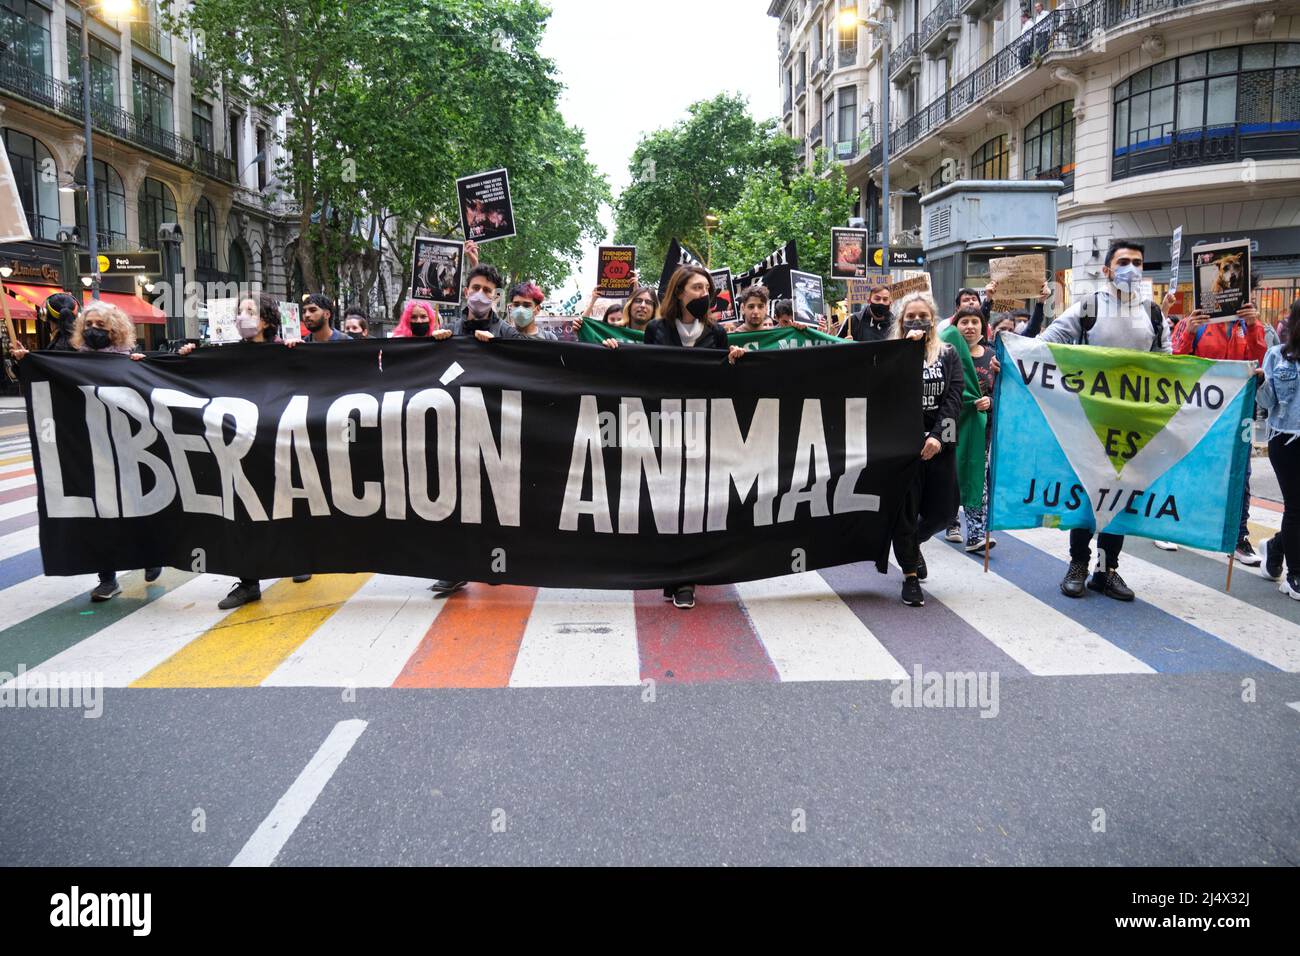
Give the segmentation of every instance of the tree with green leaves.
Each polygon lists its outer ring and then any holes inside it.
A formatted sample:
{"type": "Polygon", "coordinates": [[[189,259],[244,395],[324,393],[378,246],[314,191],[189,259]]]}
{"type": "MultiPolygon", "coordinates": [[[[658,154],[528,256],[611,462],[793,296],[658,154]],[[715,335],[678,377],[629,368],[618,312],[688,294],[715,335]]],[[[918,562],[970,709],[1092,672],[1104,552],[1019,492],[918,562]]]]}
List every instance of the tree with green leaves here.
{"type": "Polygon", "coordinates": [[[713,236],[713,265],[725,264],[736,270],[745,270],[791,239],[796,241],[801,271],[822,275],[828,303],[845,297],[844,283],[830,279],[831,247],[831,227],[846,225],[857,204],[857,188],[849,190],[843,165],[829,161],[824,150],[818,149],[812,168],[787,181],[776,168],[768,168],[749,179],[737,201],[719,214],[720,222],[713,236]]]}
{"type": "Polygon", "coordinates": [[[356,274],[364,287],[378,271],[378,236],[409,266],[410,243],[418,225],[441,235],[458,235],[459,217],[454,182],[460,176],[498,167],[509,168],[520,236],[492,245],[506,269],[561,281],[582,238],[599,230],[595,209],[608,197],[608,186],[585,159],[582,132],[565,125],[556,108],[560,91],[552,63],[537,52],[550,11],[537,0],[365,0],[194,0],[190,8],[174,11],[170,22],[183,31],[201,34],[205,57],[224,86],[289,116],[279,177],[293,197],[298,230],[297,257],[307,288],[337,292],[336,278],[356,274]]]}
{"type": "Polygon", "coordinates": [[[779,132],[776,120],[754,121],[743,97],[725,93],[689,106],[686,118],[669,128],[653,132],[640,141],[629,163],[631,183],[618,198],[615,210],[617,243],[637,245],[642,262],[661,262],[672,238],[677,237],[693,248],[703,251],[709,243],[705,228],[705,215],[723,215],[735,205],[748,183],[765,170],[784,180],[795,173],[797,142],[779,132]]]}

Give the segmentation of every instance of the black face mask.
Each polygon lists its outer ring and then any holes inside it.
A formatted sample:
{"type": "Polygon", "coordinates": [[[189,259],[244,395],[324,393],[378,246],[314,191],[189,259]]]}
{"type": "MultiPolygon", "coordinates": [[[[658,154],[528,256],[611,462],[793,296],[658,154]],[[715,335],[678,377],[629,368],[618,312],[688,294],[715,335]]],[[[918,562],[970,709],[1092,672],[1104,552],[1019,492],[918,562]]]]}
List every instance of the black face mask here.
{"type": "Polygon", "coordinates": [[[351,339],[356,340],[362,339],[366,337],[366,334],[361,332],[348,332],[347,334],[351,339]]]}
{"type": "Polygon", "coordinates": [[[686,311],[697,320],[702,321],[710,313],[711,297],[706,295],[690,301],[686,305],[686,311]]]}
{"type": "Polygon", "coordinates": [[[870,312],[876,319],[888,317],[890,309],[888,305],[877,303],[870,303],[870,312]]]}
{"type": "Polygon", "coordinates": [[[100,350],[106,347],[110,344],[110,336],[107,330],[91,327],[85,329],[83,333],[83,341],[90,348],[94,350],[100,350]]]}
{"type": "Polygon", "coordinates": [[[409,326],[413,335],[417,337],[423,337],[428,335],[430,326],[429,322],[410,322],[409,326]]]}

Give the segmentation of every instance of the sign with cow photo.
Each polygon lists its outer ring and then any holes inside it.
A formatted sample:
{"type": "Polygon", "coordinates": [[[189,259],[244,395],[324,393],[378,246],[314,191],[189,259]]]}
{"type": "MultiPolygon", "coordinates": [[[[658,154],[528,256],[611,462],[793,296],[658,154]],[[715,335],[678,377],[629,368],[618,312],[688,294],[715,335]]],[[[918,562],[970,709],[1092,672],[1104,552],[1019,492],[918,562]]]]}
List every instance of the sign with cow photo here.
{"type": "Polygon", "coordinates": [[[1207,312],[1211,319],[1233,318],[1240,307],[1249,301],[1250,251],[1250,239],[1232,241],[1194,246],[1192,250],[1194,304],[1197,310],[1207,312]]]}

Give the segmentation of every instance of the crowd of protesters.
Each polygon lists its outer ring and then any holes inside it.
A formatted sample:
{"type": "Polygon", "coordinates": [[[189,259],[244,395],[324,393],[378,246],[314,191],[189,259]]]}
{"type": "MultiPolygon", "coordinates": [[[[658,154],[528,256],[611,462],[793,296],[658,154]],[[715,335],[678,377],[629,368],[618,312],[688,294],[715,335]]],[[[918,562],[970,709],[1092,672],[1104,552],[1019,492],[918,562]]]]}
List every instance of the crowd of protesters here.
{"type": "MultiPolygon", "coordinates": [[[[1268,454],[1284,497],[1282,528],[1256,554],[1249,539],[1250,474],[1247,470],[1235,558],[1281,584],[1280,591],[1300,601],[1300,300],[1276,329],[1266,326],[1253,302],[1244,304],[1232,322],[1211,322],[1205,312],[1174,313],[1179,299],[1171,293],[1158,306],[1142,298],[1143,247],[1134,241],[1116,240],[1108,247],[1103,268],[1105,284],[1048,321],[1051,286],[1045,281],[1032,310],[993,311],[998,283],[958,290],[951,315],[943,317],[931,295],[911,292],[895,304],[888,286],[873,287],[865,305],[841,322],[837,335],[854,343],[906,339],[923,343],[921,406],[923,429],[918,439],[918,466],[903,494],[903,509],[892,536],[893,556],[903,575],[901,601],[912,607],[924,606],[927,569],[922,546],[937,533],[975,553],[997,544],[988,531],[988,464],[995,386],[1000,370],[995,354],[998,336],[1014,334],[1060,343],[1248,361],[1256,366],[1258,406],[1266,419],[1268,454]]],[[[773,299],[762,284],[741,291],[732,320],[720,311],[718,292],[707,268],[683,265],[672,274],[662,295],[634,278],[630,296],[600,310],[606,324],[642,332],[647,345],[719,350],[733,365],[747,354],[728,335],[785,326],[811,327],[797,320],[790,299],[773,299]]],[[[524,280],[508,287],[499,269],[480,261],[476,243],[468,242],[462,303],[448,322],[430,302],[408,301],[391,336],[437,340],[470,335],[485,343],[498,339],[557,341],[555,332],[538,324],[545,296],[536,283],[524,280]]],[[[141,361],[130,319],[114,306],[96,301],[82,307],[74,297],[58,292],[43,305],[51,350],[111,353],[141,361]]],[[[1091,575],[1093,531],[1080,527],[1069,532],[1069,563],[1059,590],[1069,598],[1082,598],[1090,590],[1121,602],[1136,598],[1118,571],[1125,537],[1106,532],[1095,536],[1100,559],[1091,575]]],[[[308,294],[302,300],[303,345],[345,342],[372,335],[366,313],[351,308],[339,315],[333,302],[323,294],[308,294]]],[[[242,299],[234,322],[242,346],[297,346],[297,341],[280,341],[281,304],[268,294],[242,299]]],[[[226,610],[261,599],[260,581],[241,577],[219,606],[226,610]]],[[[662,591],[680,609],[695,606],[694,584],[669,581],[662,591]]],[[[105,601],[120,593],[115,571],[105,570],[91,596],[105,601]]],[[[437,580],[431,589],[443,597],[462,589],[467,581],[437,580]]],[[[572,327],[594,318],[599,298],[595,291],[572,327]]],[[[601,340],[606,349],[628,344],[612,337],[601,340]]],[[[20,360],[28,351],[14,342],[12,354],[20,360]]],[[[155,581],[162,569],[150,568],[144,577],[155,581]]],[[[1156,547],[1176,551],[1175,543],[1156,541],[1156,547]]],[[[176,350],[185,355],[195,347],[192,342],[176,350]]],[[[813,328],[827,328],[824,315],[813,328]]]]}

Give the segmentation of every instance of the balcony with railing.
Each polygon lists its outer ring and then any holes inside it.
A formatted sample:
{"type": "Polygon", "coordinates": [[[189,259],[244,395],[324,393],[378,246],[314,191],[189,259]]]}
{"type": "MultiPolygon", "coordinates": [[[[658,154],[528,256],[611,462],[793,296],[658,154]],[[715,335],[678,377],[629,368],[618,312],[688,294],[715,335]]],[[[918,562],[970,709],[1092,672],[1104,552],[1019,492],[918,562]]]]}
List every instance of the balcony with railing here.
{"type": "Polygon", "coordinates": [[[785,94],[783,105],[783,114],[788,117],[793,112],[793,97],[788,89],[785,94]]]}
{"type": "Polygon", "coordinates": [[[812,81],[815,83],[824,77],[828,65],[829,57],[820,56],[813,60],[811,72],[812,81]]]}
{"type": "Polygon", "coordinates": [[[794,94],[796,101],[805,95],[807,83],[805,77],[801,74],[797,81],[794,94]]]}
{"type": "Polygon", "coordinates": [[[134,22],[129,25],[133,44],[149,51],[159,57],[170,62],[172,58],[172,45],[170,35],[160,29],[155,23],[134,22]]]}
{"type": "MultiPolygon", "coordinates": [[[[99,131],[144,148],[178,165],[192,168],[211,177],[233,182],[235,177],[232,161],[214,155],[187,139],[109,103],[92,97],[91,108],[92,126],[99,131]]],[[[0,53],[0,89],[77,122],[83,122],[82,93],[80,83],[68,83],[29,69],[7,54],[0,53]]]]}
{"type": "Polygon", "coordinates": [[[1291,124],[1273,124],[1279,128],[1257,129],[1260,124],[1244,125],[1235,123],[1224,125],[1175,130],[1172,122],[1152,131],[1153,135],[1148,139],[1115,148],[1112,160],[1112,178],[1116,179],[1190,167],[1227,163],[1240,163],[1245,160],[1293,159],[1300,154],[1300,130],[1285,128],[1291,124]]]}
{"type": "MultiPolygon", "coordinates": [[[[1097,32],[1129,25],[1143,17],[1204,0],[1091,0],[1083,6],[1053,11],[970,73],[955,82],[949,90],[891,129],[891,156],[897,155],[917,141],[957,118],[972,107],[1001,90],[1013,79],[1034,69],[1053,53],[1081,53],[1089,49],[1097,32]]],[[[868,167],[873,168],[881,164],[881,147],[877,144],[868,152],[868,167]]],[[[960,0],[956,0],[957,11],[964,12],[960,0]]]]}
{"type": "Polygon", "coordinates": [[[209,61],[200,54],[191,52],[190,61],[191,84],[197,89],[207,88],[215,82],[214,70],[209,61]]]}
{"type": "Polygon", "coordinates": [[[810,144],[814,147],[822,141],[823,124],[820,120],[814,124],[810,132],[809,137],[810,144]]]}
{"type": "Polygon", "coordinates": [[[922,21],[920,29],[921,45],[924,52],[935,57],[956,41],[960,34],[961,20],[956,10],[956,0],[940,0],[929,15],[922,21]]]}
{"type": "Polygon", "coordinates": [[[899,45],[891,51],[888,66],[889,74],[895,85],[904,85],[911,76],[920,72],[920,66],[919,45],[917,35],[913,33],[907,35],[899,45]]]}
{"type": "Polygon", "coordinates": [[[854,43],[842,44],[839,46],[837,56],[837,68],[845,68],[855,66],[857,62],[859,51],[859,44],[855,42],[854,43]]]}

